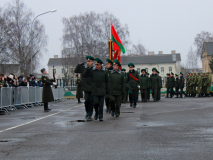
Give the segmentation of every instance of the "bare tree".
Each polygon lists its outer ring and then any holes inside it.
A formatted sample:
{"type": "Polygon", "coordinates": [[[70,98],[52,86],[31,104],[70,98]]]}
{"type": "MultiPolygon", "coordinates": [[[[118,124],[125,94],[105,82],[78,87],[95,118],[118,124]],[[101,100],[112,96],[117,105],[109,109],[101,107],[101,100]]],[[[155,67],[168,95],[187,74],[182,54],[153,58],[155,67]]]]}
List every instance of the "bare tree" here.
{"type": "Polygon", "coordinates": [[[10,59],[10,62],[16,63],[20,65],[21,73],[26,74],[24,75],[29,74],[30,68],[31,59],[31,55],[32,53],[33,67],[33,71],[39,63],[39,59],[42,55],[42,51],[45,51],[47,43],[47,37],[45,34],[45,29],[43,25],[37,20],[34,22],[32,34],[31,32],[30,34],[32,19],[34,17],[32,12],[28,9],[27,8],[24,3],[19,0],[17,0],[12,3],[13,4],[9,3],[5,10],[3,15],[5,20],[6,23],[7,21],[7,25],[12,24],[13,24],[13,26],[6,35],[8,39],[7,44],[7,55],[10,59]],[[32,36],[32,48],[30,43],[31,38],[30,36],[32,36]]]}
{"type": "Polygon", "coordinates": [[[196,58],[198,58],[196,52],[197,51],[193,51],[192,47],[191,47],[187,55],[187,62],[185,66],[187,69],[194,69],[198,67],[197,62],[198,59],[196,58]]]}
{"type": "Polygon", "coordinates": [[[139,56],[145,55],[147,50],[145,48],[140,42],[138,45],[133,45],[132,47],[132,51],[133,53],[131,54],[137,55],[141,55],[139,56]]]}
{"type": "Polygon", "coordinates": [[[197,34],[194,40],[194,46],[195,44],[197,48],[196,52],[197,56],[201,58],[202,54],[203,44],[205,42],[213,42],[213,35],[209,32],[202,31],[200,34],[197,34]]]}
{"type": "Polygon", "coordinates": [[[77,16],[76,15],[69,18],[63,18],[62,21],[64,25],[63,36],[63,43],[62,41],[63,50],[67,48],[69,48],[72,53],[72,56],[81,57],[83,57],[87,55],[92,55],[96,57],[104,56],[108,56],[108,46],[107,41],[109,40],[110,32],[110,18],[115,27],[119,36],[123,42],[124,46],[130,44],[127,40],[129,35],[129,33],[127,25],[122,26],[119,20],[112,15],[107,12],[100,14],[93,12],[89,12],[91,13],[87,13],[81,14],[77,16]]]}

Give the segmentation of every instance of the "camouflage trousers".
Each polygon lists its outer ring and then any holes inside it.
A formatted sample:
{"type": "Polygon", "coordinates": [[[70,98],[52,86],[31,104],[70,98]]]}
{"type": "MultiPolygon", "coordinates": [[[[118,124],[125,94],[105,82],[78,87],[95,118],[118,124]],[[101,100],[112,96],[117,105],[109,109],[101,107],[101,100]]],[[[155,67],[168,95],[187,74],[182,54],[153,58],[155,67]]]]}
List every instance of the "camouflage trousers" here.
{"type": "Polygon", "coordinates": [[[202,86],[198,86],[197,88],[197,92],[199,95],[202,94],[202,86]]]}

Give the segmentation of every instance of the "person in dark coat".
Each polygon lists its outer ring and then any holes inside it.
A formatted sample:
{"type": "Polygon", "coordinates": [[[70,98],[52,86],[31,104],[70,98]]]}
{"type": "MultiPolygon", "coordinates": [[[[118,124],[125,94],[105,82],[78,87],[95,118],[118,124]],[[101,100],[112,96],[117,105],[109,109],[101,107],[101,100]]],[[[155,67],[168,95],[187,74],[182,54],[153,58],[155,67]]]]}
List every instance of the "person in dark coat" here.
{"type": "Polygon", "coordinates": [[[171,74],[167,73],[167,79],[166,84],[167,92],[167,96],[164,98],[169,98],[169,94],[170,86],[170,75],[171,74]]]}
{"type": "Polygon", "coordinates": [[[180,73],[179,85],[180,91],[180,98],[182,98],[182,94],[184,94],[186,96],[184,92],[183,93],[184,84],[184,80],[183,73],[181,71],[180,73]]]}
{"type": "Polygon", "coordinates": [[[142,102],[147,102],[147,89],[149,85],[149,80],[146,74],[146,70],[144,69],[142,69],[141,72],[142,73],[139,79],[139,81],[141,96],[142,102]]]}
{"type": "Polygon", "coordinates": [[[157,91],[160,86],[160,84],[159,77],[157,73],[157,69],[155,68],[152,69],[153,72],[151,76],[150,77],[150,82],[151,86],[150,84],[152,90],[152,94],[154,102],[158,101],[157,100],[157,91]]]}
{"type": "Polygon", "coordinates": [[[76,81],[77,87],[76,98],[78,99],[78,103],[82,103],[80,100],[80,98],[83,98],[82,83],[81,78],[80,79],[81,75],[79,74],[77,75],[75,76],[77,76],[77,80],[76,81]]]}
{"type": "Polygon", "coordinates": [[[147,101],[150,101],[150,86],[151,88],[150,83],[150,79],[149,75],[150,76],[148,72],[146,72],[147,78],[148,76],[148,81],[147,92],[147,101]]]}
{"type": "Polygon", "coordinates": [[[44,109],[45,111],[49,111],[52,110],[48,108],[48,102],[50,102],[54,101],[53,93],[52,92],[51,85],[55,85],[57,84],[53,81],[55,80],[50,80],[46,75],[45,77],[46,73],[46,70],[44,68],[42,69],[41,70],[42,75],[43,73],[42,78],[43,87],[42,96],[42,101],[44,104],[44,109]]]}
{"type": "Polygon", "coordinates": [[[171,71],[170,78],[170,98],[173,98],[174,94],[174,90],[173,89],[175,85],[175,82],[174,75],[171,71]]]}
{"type": "Polygon", "coordinates": [[[176,76],[175,83],[175,91],[176,97],[174,98],[178,98],[179,94],[179,78],[177,74],[174,75],[176,76]]]}

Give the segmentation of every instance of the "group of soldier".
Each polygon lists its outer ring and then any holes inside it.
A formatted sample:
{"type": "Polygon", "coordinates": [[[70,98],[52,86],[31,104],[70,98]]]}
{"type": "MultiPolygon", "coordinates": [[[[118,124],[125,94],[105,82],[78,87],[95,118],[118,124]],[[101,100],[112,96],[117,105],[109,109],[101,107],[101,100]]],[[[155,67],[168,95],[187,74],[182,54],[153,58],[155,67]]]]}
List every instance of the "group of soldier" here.
{"type": "MultiPolygon", "coordinates": [[[[127,73],[125,69],[121,69],[121,64],[116,58],[113,63],[113,61],[109,59],[106,59],[106,68],[103,67],[103,62],[98,58],[93,58],[91,55],[86,57],[87,62],[85,63],[78,64],[74,71],[76,73],[81,74],[81,80],[77,79],[78,85],[80,85],[85,95],[85,109],[86,113],[85,118],[92,118],[93,110],[95,110],[94,120],[103,121],[103,113],[104,99],[106,104],[106,112],[111,114],[112,117],[119,117],[121,104],[127,102],[128,96],[129,94],[130,107],[136,108],[138,100],[139,90],[141,93],[142,102],[146,102],[150,100],[150,90],[152,90],[152,95],[154,102],[160,101],[160,90],[162,87],[162,80],[156,68],[151,69],[153,73],[149,76],[145,69],[142,69],[140,74],[134,69],[135,67],[133,63],[128,63],[129,70],[127,73]],[[96,61],[95,65],[94,65],[93,61],[96,61]]],[[[82,95],[79,96],[82,98],[82,95]]]]}
{"type": "Polygon", "coordinates": [[[195,97],[197,95],[199,96],[197,97],[201,97],[204,96],[209,97],[211,92],[210,89],[212,81],[212,77],[210,73],[208,72],[206,73],[188,73],[187,75],[186,92],[186,96],[195,97]]]}

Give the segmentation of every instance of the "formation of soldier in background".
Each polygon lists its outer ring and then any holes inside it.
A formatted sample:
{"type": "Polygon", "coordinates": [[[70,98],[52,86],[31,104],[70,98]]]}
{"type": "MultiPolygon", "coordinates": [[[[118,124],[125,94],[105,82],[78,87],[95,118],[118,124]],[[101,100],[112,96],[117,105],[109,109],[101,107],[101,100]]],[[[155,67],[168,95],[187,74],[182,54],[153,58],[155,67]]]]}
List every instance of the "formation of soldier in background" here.
{"type": "Polygon", "coordinates": [[[209,97],[211,93],[210,89],[212,81],[212,77],[210,73],[209,72],[205,73],[188,73],[187,75],[186,92],[186,96],[189,97],[196,97],[197,94],[197,97],[201,97],[206,96],[204,97],[209,97]]]}

